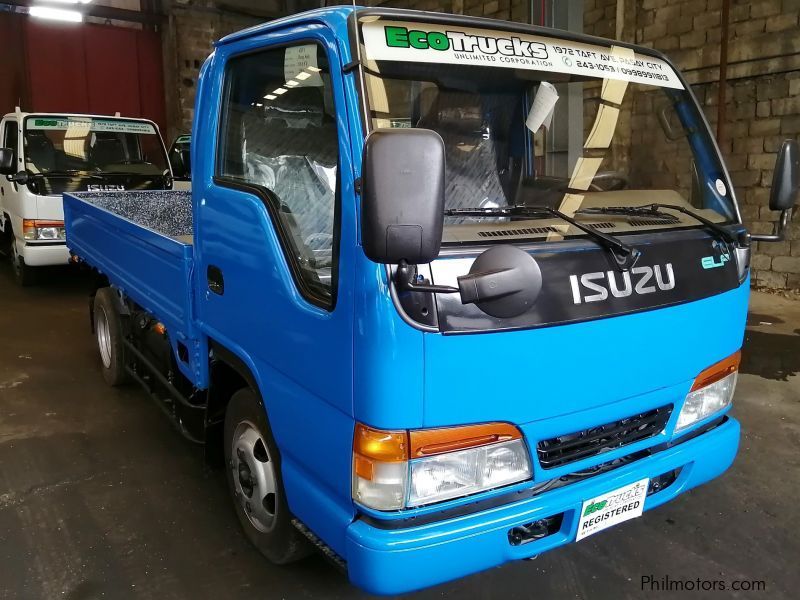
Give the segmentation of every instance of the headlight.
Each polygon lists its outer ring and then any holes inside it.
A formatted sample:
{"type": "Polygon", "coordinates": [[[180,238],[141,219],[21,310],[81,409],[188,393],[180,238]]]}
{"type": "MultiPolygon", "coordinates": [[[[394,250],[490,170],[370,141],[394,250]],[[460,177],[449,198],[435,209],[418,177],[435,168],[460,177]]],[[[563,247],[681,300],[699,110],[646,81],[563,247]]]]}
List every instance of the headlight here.
{"type": "Polygon", "coordinates": [[[65,239],[65,229],[63,221],[49,221],[26,219],[23,222],[23,236],[25,240],[40,241],[59,241],[65,239]]]}
{"type": "Polygon", "coordinates": [[[450,499],[528,479],[531,474],[527,450],[521,439],[470,450],[454,452],[412,461],[409,499],[407,505],[411,507],[450,499]]]}
{"type": "Polygon", "coordinates": [[[731,404],[736,384],[740,359],[740,351],[705,370],[696,378],[692,389],[685,400],[676,424],[675,433],[678,433],[690,426],[720,411],[731,404]]]}
{"type": "Polygon", "coordinates": [[[532,471],[527,448],[518,429],[506,423],[490,424],[406,432],[402,431],[387,432],[357,424],[354,443],[353,480],[353,499],[364,505],[379,510],[394,510],[424,505],[464,496],[530,479],[532,471]]]}

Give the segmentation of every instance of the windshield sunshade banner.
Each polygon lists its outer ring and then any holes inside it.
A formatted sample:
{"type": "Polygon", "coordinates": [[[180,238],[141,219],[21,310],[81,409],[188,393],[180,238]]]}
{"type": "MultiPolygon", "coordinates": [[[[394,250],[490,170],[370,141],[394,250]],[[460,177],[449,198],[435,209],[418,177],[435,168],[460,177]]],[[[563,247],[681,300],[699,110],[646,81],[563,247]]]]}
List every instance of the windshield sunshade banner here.
{"type": "Polygon", "coordinates": [[[35,117],[27,120],[25,129],[32,130],[61,130],[65,131],[69,129],[84,130],[95,132],[108,132],[142,134],[152,135],[156,134],[155,128],[149,123],[137,121],[129,121],[106,119],[91,119],[48,117],[35,117]]]}
{"type": "Polygon", "coordinates": [[[362,28],[366,57],[372,60],[478,65],[561,73],[607,79],[613,79],[683,90],[679,77],[668,64],[660,59],[635,53],[628,48],[616,47],[605,47],[519,33],[468,28],[459,26],[377,20],[363,23],[362,28]]]}

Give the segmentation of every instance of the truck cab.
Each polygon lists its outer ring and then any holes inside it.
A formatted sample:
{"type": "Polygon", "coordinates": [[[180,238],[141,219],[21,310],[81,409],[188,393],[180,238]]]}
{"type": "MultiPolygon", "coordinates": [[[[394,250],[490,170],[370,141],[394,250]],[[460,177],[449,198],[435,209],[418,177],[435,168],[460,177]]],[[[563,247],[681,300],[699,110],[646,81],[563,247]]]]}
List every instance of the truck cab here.
{"type": "Polygon", "coordinates": [[[18,111],[4,116],[0,122],[0,146],[4,151],[5,160],[0,177],[0,249],[11,258],[16,281],[24,286],[33,283],[37,267],[68,264],[69,256],[64,235],[62,192],[95,190],[164,189],[171,186],[171,173],[158,127],[153,122],[141,119],[72,114],[30,113],[18,111]]]}
{"type": "Polygon", "coordinates": [[[299,559],[315,545],[364,590],[385,595],[409,592],[557,548],[649,511],[726,471],[737,453],[740,425],[730,413],[747,313],[751,241],[781,239],[800,186],[797,143],[787,142],[778,159],[770,206],[781,215],[773,236],[751,236],[744,228],[726,167],[691,88],[666,57],[652,50],[561,31],[477,18],[401,10],[334,7],[274,21],[221,39],[201,70],[192,135],[192,192],[65,194],[67,238],[70,251],[106,278],[93,299],[93,320],[103,375],[112,386],[136,380],[157,400],[181,434],[223,460],[233,505],[246,537],[269,559],[280,564],[299,559]]]}

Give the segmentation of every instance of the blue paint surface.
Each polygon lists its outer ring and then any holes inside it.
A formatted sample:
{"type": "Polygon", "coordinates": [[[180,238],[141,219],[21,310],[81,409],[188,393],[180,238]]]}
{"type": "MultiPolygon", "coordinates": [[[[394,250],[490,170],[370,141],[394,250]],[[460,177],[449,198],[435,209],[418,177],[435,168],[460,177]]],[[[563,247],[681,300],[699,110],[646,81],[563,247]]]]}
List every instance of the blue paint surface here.
{"type": "MultiPolygon", "coordinates": [[[[508,488],[391,515],[356,507],[351,498],[351,447],[355,422],[388,429],[418,428],[504,420],[519,425],[533,454],[534,481],[538,482],[670,441],[679,408],[697,373],[741,347],[749,292],[749,278],[736,290],[700,301],[596,321],[526,331],[452,336],[421,332],[403,321],[391,300],[385,268],[366,259],[359,244],[359,202],[354,183],[360,173],[363,138],[355,71],[341,71],[351,60],[346,21],[352,7],[336,7],[276,21],[224,38],[201,70],[192,140],[194,245],[155,232],[69,195],[64,199],[69,247],[196,350],[184,374],[200,389],[208,386],[207,349],[211,341],[226,347],[252,372],[282,456],[283,477],[291,511],[347,562],[350,580],[370,591],[384,594],[410,591],[532,555],[574,540],[578,509],[585,499],[681,466],[681,476],[671,487],[647,499],[647,510],[722,473],[735,458],[740,427],[732,418],[711,432],[620,468],[522,501],[423,526],[394,530],[378,529],[357,518],[359,512],[386,519],[433,514],[507,492],[508,488]],[[272,221],[262,201],[248,192],[217,185],[214,175],[225,66],[230,57],[255,50],[300,41],[320,43],[328,54],[339,135],[341,227],[339,285],[332,311],[308,303],[296,288],[272,221]],[[605,423],[667,404],[675,409],[664,433],[622,449],[545,472],[534,458],[537,441],[605,423]],[[561,531],[529,545],[511,546],[507,535],[510,528],[559,512],[565,515],[561,531]],[[209,293],[206,270],[213,264],[225,273],[225,295],[209,293]]],[[[512,488],[526,490],[533,481],[512,488]]]]}

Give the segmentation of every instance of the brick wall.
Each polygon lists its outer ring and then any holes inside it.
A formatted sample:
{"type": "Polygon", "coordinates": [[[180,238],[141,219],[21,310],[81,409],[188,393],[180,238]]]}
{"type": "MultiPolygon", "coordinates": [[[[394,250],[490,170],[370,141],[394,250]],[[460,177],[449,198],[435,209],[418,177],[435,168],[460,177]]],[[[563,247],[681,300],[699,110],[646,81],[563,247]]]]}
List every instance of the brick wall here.
{"type": "Polygon", "coordinates": [[[249,27],[266,19],[226,11],[218,10],[213,2],[206,0],[174,0],[165,7],[168,17],[168,23],[162,32],[162,43],[164,50],[164,67],[169,143],[177,134],[191,131],[196,85],[200,68],[213,49],[213,43],[228,34],[249,27]]]}
{"type": "MultiPolygon", "coordinates": [[[[771,224],[778,217],[767,206],[774,164],[781,142],[787,138],[800,139],[800,0],[767,0],[754,2],[731,0],[729,35],[729,58],[726,111],[721,148],[728,165],[744,219],[752,232],[771,233],[771,224]]],[[[624,5],[621,39],[661,50],[670,56],[690,82],[714,130],[717,122],[722,0],[627,0],[624,5]]],[[[777,289],[800,289],[800,222],[798,218],[784,243],[756,243],[752,266],[754,285],[777,289]]],[[[586,32],[613,38],[617,30],[617,0],[585,0],[584,24],[586,32]]]]}

